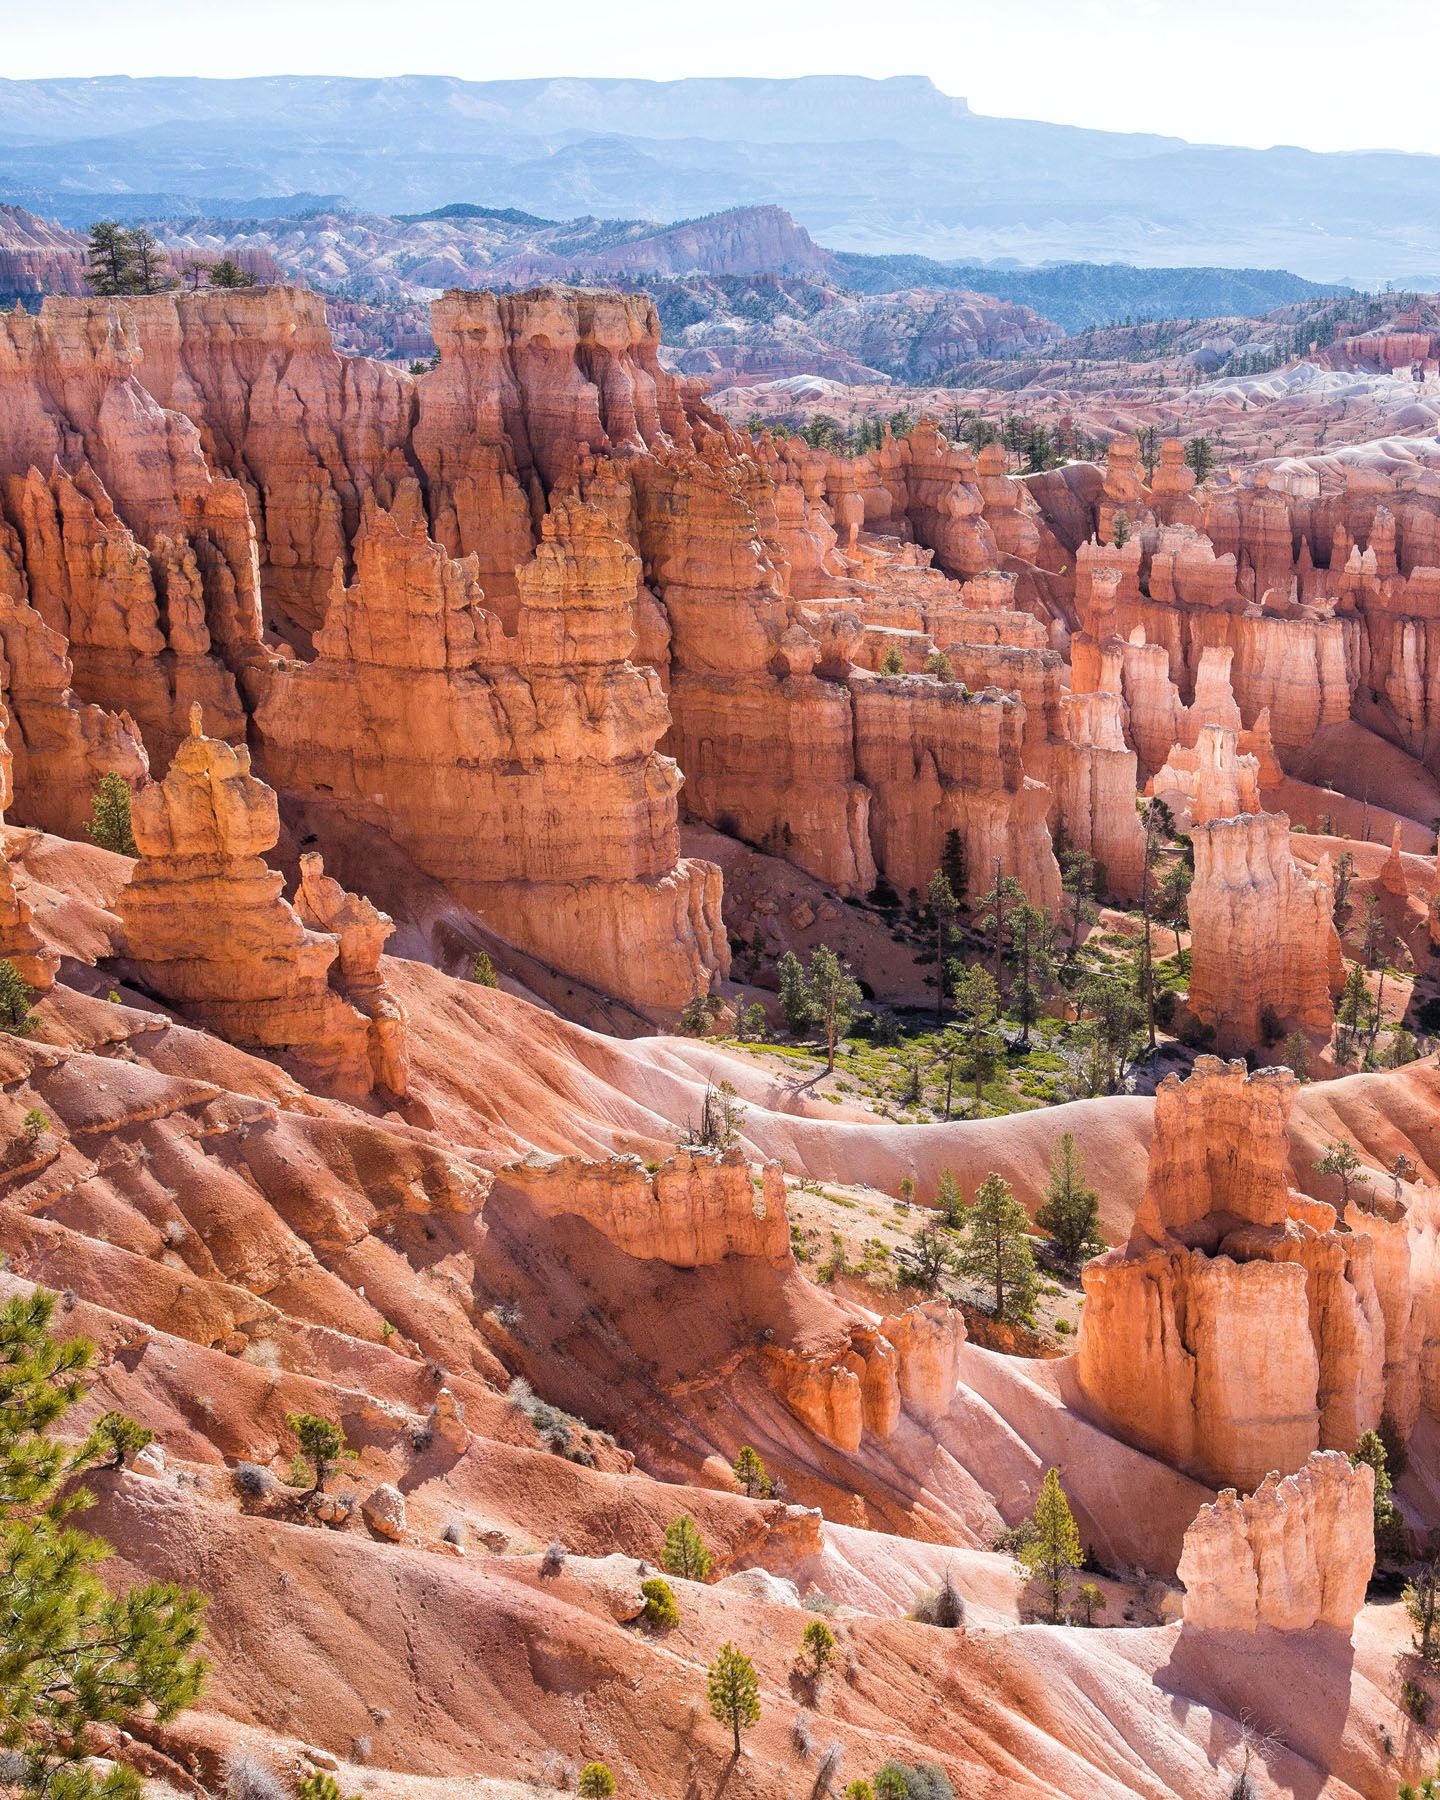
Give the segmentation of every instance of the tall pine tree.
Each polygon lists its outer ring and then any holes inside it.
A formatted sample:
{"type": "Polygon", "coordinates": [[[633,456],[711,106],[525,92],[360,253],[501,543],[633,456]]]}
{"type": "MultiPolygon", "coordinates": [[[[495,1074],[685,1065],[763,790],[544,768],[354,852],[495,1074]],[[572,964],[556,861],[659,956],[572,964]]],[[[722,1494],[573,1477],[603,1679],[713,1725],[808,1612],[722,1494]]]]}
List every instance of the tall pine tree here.
{"type": "Polygon", "coordinates": [[[140,1780],[121,1764],[102,1774],[88,1764],[96,1748],[92,1727],[120,1724],[141,1713],[166,1722],[198,1698],[207,1671],[198,1651],[204,1600],[170,1583],[147,1583],[113,1595],[95,1571],[111,1552],[103,1541],[68,1526],[66,1518],[89,1498],[69,1480],[113,1447],[113,1437],[96,1431],[79,1444],[61,1443],[53,1433],[83,1393],[82,1376],[93,1358],[93,1346],[81,1339],[58,1343],[51,1331],[55,1297],[38,1289],[0,1307],[0,1747],[19,1753],[24,1773],[18,1784],[22,1793],[52,1800],[139,1800],[140,1780]]]}

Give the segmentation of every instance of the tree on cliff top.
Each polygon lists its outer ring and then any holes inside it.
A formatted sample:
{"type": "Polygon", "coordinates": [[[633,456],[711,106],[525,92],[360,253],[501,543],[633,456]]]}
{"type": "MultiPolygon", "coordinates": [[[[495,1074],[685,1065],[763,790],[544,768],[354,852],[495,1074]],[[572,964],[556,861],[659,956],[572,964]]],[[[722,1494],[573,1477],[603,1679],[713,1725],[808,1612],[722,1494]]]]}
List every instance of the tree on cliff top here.
{"type": "Polygon", "coordinates": [[[231,257],[225,257],[211,266],[209,273],[210,282],[212,286],[224,289],[238,289],[251,287],[257,284],[254,276],[242,268],[231,257]]]}
{"type": "Polygon", "coordinates": [[[23,1794],[54,1800],[138,1800],[141,1782],[133,1770],[115,1765],[103,1774],[88,1761],[99,1749],[91,1727],[120,1724],[143,1712],[164,1723],[196,1700],[207,1668],[197,1653],[204,1600],[170,1583],[145,1583],[115,1596],[94,1571],[111,1554],[105,1542],[66,1526],[67,1515],[90,1499],[83,1490],[61,1491],[110,1445],[93,1433],[78,1445],[57,1442],[53,1431],[84,1392],[82,1377],[93,1358],[93,1346],[79,1338],[61,1344],[51,1334],[55,1296],[40,1290],[11,1299],[0,1311],[0,1747],[17,1754],[22,1767],[13,1784],[23,1794]]]}
{"type": "Polygon", "coordinates": [[[114,296],[133,292],[135,283],[134,252],[130,234],[116,222],[101,219],[89,227],[86,277],[93,293],[102,296],[114,296]]]}

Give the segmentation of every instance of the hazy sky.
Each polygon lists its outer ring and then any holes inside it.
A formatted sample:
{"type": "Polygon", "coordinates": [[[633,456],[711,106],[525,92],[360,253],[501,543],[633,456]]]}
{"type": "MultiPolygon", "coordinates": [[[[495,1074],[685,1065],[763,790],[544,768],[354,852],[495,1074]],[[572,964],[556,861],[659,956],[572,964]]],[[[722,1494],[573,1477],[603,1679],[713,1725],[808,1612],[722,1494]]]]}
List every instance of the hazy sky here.
{"type": "Polygon", "coordinates": [[[628,0],[606,7],[589,0],[433,0],[413,9],[385,0],[133,0],[66,0],[59,9],[7,0],[0,7],[0,76],[446,73],[478,80],[570,74],[670,78],[698,74],[927,74],[947,92],[966,96],[977,111],[1123,130],[1152,130],[1209,142],[1339,149],[1385,147],[1440,152],[1440,107],[1434,106],[1434,59],[1440,0],[1388,0],[1379,14],[1344,0],[1076,0],[907,0],[889,9],[868,0],[730,0],[702,6],[679,0],[628,0]]]}

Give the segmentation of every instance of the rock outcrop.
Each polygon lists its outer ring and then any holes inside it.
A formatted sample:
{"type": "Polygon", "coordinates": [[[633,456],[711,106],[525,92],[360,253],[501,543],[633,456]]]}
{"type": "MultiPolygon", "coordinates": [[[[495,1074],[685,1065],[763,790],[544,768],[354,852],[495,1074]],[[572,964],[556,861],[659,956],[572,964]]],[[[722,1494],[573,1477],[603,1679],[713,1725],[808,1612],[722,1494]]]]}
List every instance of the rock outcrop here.
{"type": "Polygon", "coordinates": [[[1387,1412],[1403,1435],[1416,1415],[1410,1381],[1398,1372],[1408,1358],[1411,1326],[1408,1261],[1390,1265],[1361,1216],[1350,1230],[1336,1229],[1333,1209],[1289,1191],[1287,1127],[1296,1079],[1287,1070],[1267,1069],[1247,1077],[1243,1065],[1202,1056],[1187,1082],[1168,1076],[1157,1091],[1154,1140],[1146,1189],[1129,1242],[1085,1265],[1086,1300],[1076,1367],[1085,1399],[1116,1434],[1208,1483],[1253,1488],[1270,1469],[1292,1472],[1317,1448],[1348,1449],[1387,1412]]]}
{"type": "Polygon", "coordinates": [[[1196,824],[1192,834],[1196,872],[1188,900],[1192,961],[1189,1005],[1197,1017],[1214,1031],[1216,1048],[1225,1053],[1248,1050],[1291,1029],[1328,1041],[1334,1024],[1334,999],[1344,981],[1340,942],[1333,920],[1334,894],[1329,858],[1323,856],[1312,874],[1305,871],[1289,851],[1289,819],[1283,814],[1249,812],[1196,824]]]}
{"type": "Polygon", "coordinates": [[[945,1414],[956,1390],[959,1347],[965,1341],[964,1317],[947,1303],[931,1303],[875,1324],[851,1322],[841,1342],[816,1354],[767,1345],[764,1354],[769,1379],[789,1407],[816,1434],[847,1454],[858,1452],[867,1433],[883,1441],[893,1435],[907,1413],[926,1426],[945,1414]]]}
{"type": "Polygon", "coordinates": [[[1185,1631],[1304,1631],[1321,1624],[1350,1635],[1364,1598],[1375,1560],[1373,1524],[1374,1471],[1333,1450],[1310,1455],[1300,1469],[1283,1477],[1272,1473],[1242,1500],[1233,1489],[1225,1489],[1214,1504],[1203,1507],[1186,1533],[1177,1573],[1185,1588],[1183,1615],[1185,1631]]]}
{"type": "Polygon", "coordinates": [[[754,1189],[746,1156],[739,1149],[723,1152],[682,1151],[649,1173],[636,1157],[621,1157],[609,1161],[535,1157],[506,1166],[496,1175],[496,1195],[513,1190],[542,1217],[570,1217],[586,1222],[626,1255],[688,1269],[714,1265],[732,1256],[757,1258],[778,1267],[792,1257],[782,1172],[779,1164],[766,1164],[759,1194],[754,1189]]]}
{"type": "MultiPolygon", "coordinates": [[[[342,956],[341,938],[309,929],[282,895],[283,878],[262,860],[280,836],[276,795],[250,773],[249,753],[203,735],[198,705],[192,714],[191,730],[163,781],[145,786],[135,798],[132,819],[140,859],[115,904],[123,925],[125,953],[143,985],[234,1044],[293,1059],[317,1084],[354,1097],[371,1093],[377,1075],[402,1069],[397,1010],[389,1004],[372,966],[367,1015],[329,986],[331,967],[342,956]]],[[[352,968],[376,955],[390,924],[379,914],[359,928],[369,943],[357,946],[354,923],[365,903],[331,899],[320,872],[311,867],[310,902],[345,920],[352,968]]]]}

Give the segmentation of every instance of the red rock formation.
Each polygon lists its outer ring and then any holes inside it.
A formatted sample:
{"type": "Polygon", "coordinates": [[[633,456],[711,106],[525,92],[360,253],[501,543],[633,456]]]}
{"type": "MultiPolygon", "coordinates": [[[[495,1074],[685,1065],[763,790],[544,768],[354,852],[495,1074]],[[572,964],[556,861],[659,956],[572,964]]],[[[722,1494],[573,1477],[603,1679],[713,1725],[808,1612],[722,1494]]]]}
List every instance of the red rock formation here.
{"type": "Polygon", "coordinates": [[[754,1192],[747,1157],[737,1149],[723,1153],[685,1150],[648,1173],[636,1157],[621,1157],[607,1162],[536,1156],[506,1166],[497,1173],[495,1193],[518,1192],[541,1216],[582,1219],[628,1256],[690,1269],[716,1265],[731,1257],[757,1258],[777,1268],[792,1261],[783,1172],[779,1164],[765,1164],[761,1194],[754,1192]]]}
{"type": "MultiPolygon", "coordinates": [[[[376,1069],[391,1070],[398,1064],[394,1012],[369,1018],[331,991],[327,977],[343,946],[337,937],[308,929],[282,895],[283,879],[262,861],[280,835],[275,793],[251,775],[248,752],[203,736],[198,705],[190,731],[163,782],[146,785],[134,799],[133,826],[140,857],[115,906],[123,924],[125,952],[145,985],[233,1043],[292,1058],[313,1080],[347,1094],[364,1095],[373,1088],[376,1069]]],[[[333,904],[318,886],[318,872],[311,893],[332,913],[346,913],[345,896],[333,904]]],[[[351,939],[351,959],[368,960],[351,939]]],[[[371,990],[378,1011],[384,989],[371,990]]]]}
{"type": "Polygon", "coordinates": [[[1177,1574],[1185,1587],[1183,1619],[1186,1631],[1305,1631],[1323,1624],[1350,1636],[1374,1567],[1373,1472],[1336,1451],[1312,1453],[1298,1470],[1282,1478],[1273,1472],[1244,1500],[1228,1487],[1214,1504],[1202,1508],[1187,1532],[1177,1574]]]}
{"type": "Polygon", "coordinates": [[[1248,813],[1197,824],[1193,833],[1195,876],[1188,900],[1192,959],[1189,1005],[1198,1018],[1215,1031],[1217,1047],[1225,1053],[1258,1047],[1273,1024],[1327,1040],[1334,1026],[1333,999],[1344,982],[1340,945],[1333,921],[1333,884],[1328,857],[1308,875],[1291,855],[1288,843],[1289,821],[1284,814],[1248,813]]]}
{"type": "Polygon", "coordinates": [[[330,971],[331,984],[344,1000],[371,1022],[367,1036],[372,1077],[376,1088],[400,1098],[406,1093],[408,1082],[408,1050],[405,1014],[386,986],[379,967],[384,946],[395,928],[392,920],[362,897],[349,893],[325,874],[320,853],[308,852],[301,856],[301,874],[295,902],[296,913],[306,928],[338,938],[339,953],[330,971]]]}
{"type": "Polygon", "coordinates": [[[79,702],[72,688],[72,669],[63,639],[26,600],[24,579],[14,559],[16,540],[0,526],[0,691],[8,706],[9,720],[6,733],[10,754],[14,821],[72,836],[83,836],[95,787],[106,772],[119,772],[134,786],[146,778],[149,763],[132,718],[79,702]]]}
{"type": "Polygon", "coordinates": [[[60,964],[60,956],[48,947],[33,926],[31,906],[17,887],[14,867],[0,846],[0,956],[12,963],[23,982],[35,992],[47,992],[52,986],[60,964]]]}
{"type": "Polygon", "coordinates": [[[76,664],[81,698],[152,721],[160,728],[159,751],[183,736],[189,703],[204,700],[228,734],[240,735],[244,720],[237,688],[262,669],[260,583],[250,511],[242,483],[214,472],[192,421],[160,403],[151,385],[164,372],[161,358],[146,362],[141,340],[154,341],[157,322],[208,319],[211,297],[167,295],[127,300],[46,301],[37,317],[13,313],[0,321],[0,501],[21,542],[17,561],[28,573],[35,605],[83,651],[76,664]],[[57,466],[62,473],[47,502],[38,480],[50,482],[57,466]],[[153,656],[169,684],[168,709],[161,718],[167,689],[156,677],[153,656]],[[143,642],[145,656],[114,654],[143,642]],[[107,592],[91,585],[97,570],[105,574],[107,592]],[[202,670],[194,660],[209,653],[214,666],[202,670]]]}
{"type": "Polygon", "coordinates": [[[1201,1057],[1187,1083],[1169,1076],[1157,1092],[1154,1140],[1146,1192],[1128,1244],[1085,1265],[1086,1299],[1076,1369],[1085,1398],[1118,1435],[1206,1481],[1253,1488],[1270,1469],[1295,1470],[1315,1448],[1352,1449],[1361,1431],[1375,1427],[1389,1402],[1413,1420],[1413,1408],[1402,1382],[1387,1389],[1386,1370],[1411,1358],[1407,1265],[1386,1270],[1387,1307],[1376,1280],[1376,1242],[1361,1220],[1353,1231],[1335,1230],[1333,1209],[1289,1192],[1287,1125],[1296,1083],[1287,1070],[1267,1069],[1248,1077],[1242,1064],[1201,1057]]]}
{"type": "Polygon", "coordinates": [[[767,1345],[764,1358],[771,1383],[794,1412],[813,1432],[849,1455],[858,1452],[867,1433],[882,1440],[892,1436],[906,1413],[927,1425],[944,1416],[956,1391],[959,1348],[966,1336],[962,1315],[945,1303],[932,1303],[880,1321],[878,1326],[852,1321],[840,1342],[816,1354],[767,1345]]]}
{"type": "Polygon", "coordinates": [[[657,677],[625,660],[633,641],[634,559],[596,508],[562,500],[545,516],[542,546],[516,576],[521,597],[515,638],[484,605],[472,560],[456,562],[428,536],[417,490],[407,482],[390,512],[368,499],[355,548],[355,580],[337,582],[314,662],[279,672],[255,716],[267,769],[284,792],[323,795],[325,811],[384,831],[500,933],[531,953],[602,988],[660,1007],[678,1007],[728,969],[728,947],[720,923],[718,870],[679,859],[675,765],[654,752],[668,717],[657,677]]]}
{"type": "Polygon", "coordinates": [[[1194,825],[1261,810],[1260,763],[1254,755],[1241,755],[1238,748],[1239,734],[1220,725],[1203,725],[1193,749],[1176,744],[1165,765],[1148,784],[1149,791],[1168,805],[1180,830],[1187,831],[1194,825]]]}

